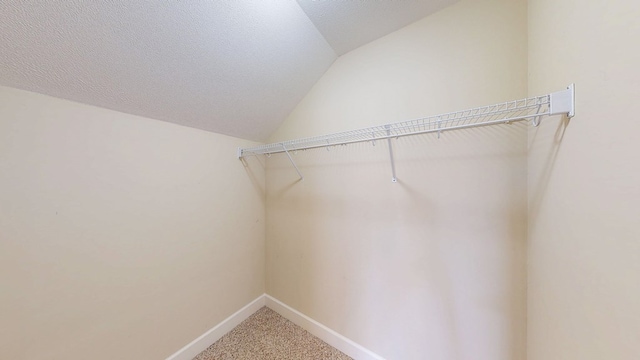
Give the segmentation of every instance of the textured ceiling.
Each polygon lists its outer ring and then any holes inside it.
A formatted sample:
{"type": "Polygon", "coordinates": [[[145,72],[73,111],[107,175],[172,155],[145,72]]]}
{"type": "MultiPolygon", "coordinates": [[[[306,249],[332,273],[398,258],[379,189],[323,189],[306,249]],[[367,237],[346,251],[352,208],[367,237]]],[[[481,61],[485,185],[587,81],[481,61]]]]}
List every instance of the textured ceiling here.
{"type": "Polygon", "coordinates": [[[454,3],[459,0],[297,0],[302,8],[339,56],[365,44],[388,34],[454,3]]]}
{"type": "Polygon", "coordinates": [[[328,68],[337,56],[427,15],[453,1],[449,0],[324,1],[256,0],[181,1],[175,0],[121,1],[47,0],[0,0],[0,84],[219,133],[255,140],[265,140],[278,126],[328,68]]]}
{"type": "Polygon", "coordinates": [[[121,111],[249,139],[260,140],[269,136],[336,58],[334,52],[295,1],[172,1],[162,0],[140,1],[100,1],[66,0],[0,1],[0,83],[6,85],[121,111]]]}

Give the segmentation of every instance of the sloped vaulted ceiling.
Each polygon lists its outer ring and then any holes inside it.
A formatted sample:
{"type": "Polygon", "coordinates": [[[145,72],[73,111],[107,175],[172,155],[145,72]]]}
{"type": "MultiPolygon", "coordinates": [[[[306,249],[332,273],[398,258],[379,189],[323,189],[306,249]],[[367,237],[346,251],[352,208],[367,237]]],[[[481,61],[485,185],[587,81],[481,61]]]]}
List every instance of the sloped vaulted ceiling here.
{"type": "Polygon", "coordinates": [[[0,0],[0,84],[219,133],[255,140],[263,140],[272,133],[339,55],[423,17],[456,0],[337,0],[333,1],[289,0],[212,0],[190,1],[168,0],[129,1],[37,0],[0,0]]]}
{"type": "Polygon", "coordinates": [[[338,55],[342,55],[354,49],[388,34],[456,2],[451,0],[297,0],[302,8],[338,55]]]}

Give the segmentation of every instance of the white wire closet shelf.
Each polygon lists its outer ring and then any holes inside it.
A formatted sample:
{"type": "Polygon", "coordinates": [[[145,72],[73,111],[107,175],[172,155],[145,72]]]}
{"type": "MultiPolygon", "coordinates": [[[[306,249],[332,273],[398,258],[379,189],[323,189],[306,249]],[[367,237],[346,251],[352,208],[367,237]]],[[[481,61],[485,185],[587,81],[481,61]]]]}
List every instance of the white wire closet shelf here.
{"type": "MultiPolygon", "coordinates": [[[[388,139],[391,159],[393,168],[393,154],[390,139],[428,133],[441,133],[447,131],[525,121],[531,121],[534,126],[538,126],[542,116],[564,114],[570,118],[574,116],[575,102],[575,88],[573,84],[564,90],[545,95],[443,114],[354,130],[263,145],[247,148],[238,148],[238,157],[241,159],[248,156],[265,155],[280,153],[286,153],[301,178],[303,177],[289,153],[293,151],[388,139]]],[[[394,175],[391,181],[396,181],[394,168],[394,175]]]]}

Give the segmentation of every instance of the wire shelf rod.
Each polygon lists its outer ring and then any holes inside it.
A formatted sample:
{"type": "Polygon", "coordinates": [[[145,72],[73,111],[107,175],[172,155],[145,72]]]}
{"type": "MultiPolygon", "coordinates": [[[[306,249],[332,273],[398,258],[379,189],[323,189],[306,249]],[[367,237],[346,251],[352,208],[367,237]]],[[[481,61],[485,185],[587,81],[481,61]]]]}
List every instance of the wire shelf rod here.
{"type": "Polygon", "coordinates": [[[238,150],[239,157],[287,152],[293,151],[336,146],[364,142],[371,142],[375,145],[375,141],[429,133],[441,133],[447,131],[485,126],[529,120],[535,125],[541,117],[546,115],[565,114],[573,117],[575,97],[573,84],[565,90],[545,95],[464,110],[388,124],[353,130],[326,135],[292,140],[249,148],[242,148],[238,150]]]}
{"type": "MultiPolygon", "coordinates": [[[[439,129],[430,129],[403,134],[398,134],[379,136],[374,139],[358,139],[342,141],[338,141],[327,144],[307,145],[303,148],[293,148],[289,151],[303,150],[319,148],[324,148],[330,146],[344,145],[357,143],[368,142],[374,140],[381,140],[397,138],[415,135],[464,129],[467,128],[474,128],[499,124],[529,120],[539,115],[533,113],[532,115],[518,116],[510,118],[499,119],[481,123],[477,123],[453,126],[439,129]]],[[[242,149],[242,157],[252,155],[273,154],[285,152],[282,148],[281,143],[278,143],[281,149],[274,148],[274,149],[262,152],[254,152],[250,149],[242,149]]]]}

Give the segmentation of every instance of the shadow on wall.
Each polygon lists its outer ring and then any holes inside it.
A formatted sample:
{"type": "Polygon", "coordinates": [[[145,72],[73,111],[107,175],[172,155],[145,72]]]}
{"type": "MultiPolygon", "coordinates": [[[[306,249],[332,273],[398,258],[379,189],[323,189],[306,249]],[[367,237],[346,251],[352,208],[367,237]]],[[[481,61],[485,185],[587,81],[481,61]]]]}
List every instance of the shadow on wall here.
{"type": "Polygon", "coordinates": [[[240,159],[244,167],[246,172],[250,179],[254,189],[260,197],[260,198],[264,199],[266,194],[266,186],[264,177],[264,173],[266,168],[266,164],[260,157],[256,156],[251,156],[249,157],[240,159]]]}
{"type": "Polygon", "coordinates": [[[361,246],[363,265],[355,270],[363,281],[360,291],[356,293],[354,302],[367,311],[360,314],[365,321],[360,324],[371,338],[379,334],[381,329],[392,327],[396,330],[383,334],[388,344],[385,352],[399,354],[399,358],[416,358],[416,351],[407,346],[407,334],[427,334],[421,341],[432,351],[431,355],[439,354],[436,358],[463,359],[461,350],[465,335],[460,327],[462,320],[457,298],[460,294],[456,287],[457,279],[456,271],[448,261],[452,250],[445,242],[447,236],[438,230],[440,221],[437,201],[414,184],[400,181],[397,185],[397,194],[379,205],[387,209],[387,223],[381,218],[375,219],[378,223],[361,246]],[[367,313],[380,311],[384,311],[385,317],[371,316],[367,313]],[[406,212],[407,207],[414,210],[406,212]]]}
{"type": "Polygon", "coordinates": [[[293,157],[306,179],[301,182],[286,156],[274,155],[267,161],[268,261],[268,293],[320,322],[383,356],[390,358],[497,359],[523,359],[524,350],[525,310],[526,189],[526,152],[527,126],[513,125],[445,132],[439,139],[435,134],[393,139],[398,183],[392,183],[387,141],[372,142],[299,152],[293,157]]]}
{"type": "Polygon", "coordinates": [[[546,189],[553,173],[560,150],[565,132],[571,121],[566,115],[557,117],[554,135],[549,137],[545,130],[540,128],[546,125],[552,129],[552,125],[547,124],[555,119],[549,118],[539,127],[535,128],[533,135],[529,142],[529,151],[534,148],[538,151],[546,151],[547,153],[542,163],[536,166],[538,175],[534,183],[528,183],[531,190],[529,201],[529,215],[530,227],[534,227],[536,222],[540,207],[547,193],[546,189]],[[538,134],[543,133],[542,138],[548,140],[538,140],[538,134]],[[547,146],[541,146],[542,141],[549,142],[547,146]]]}

